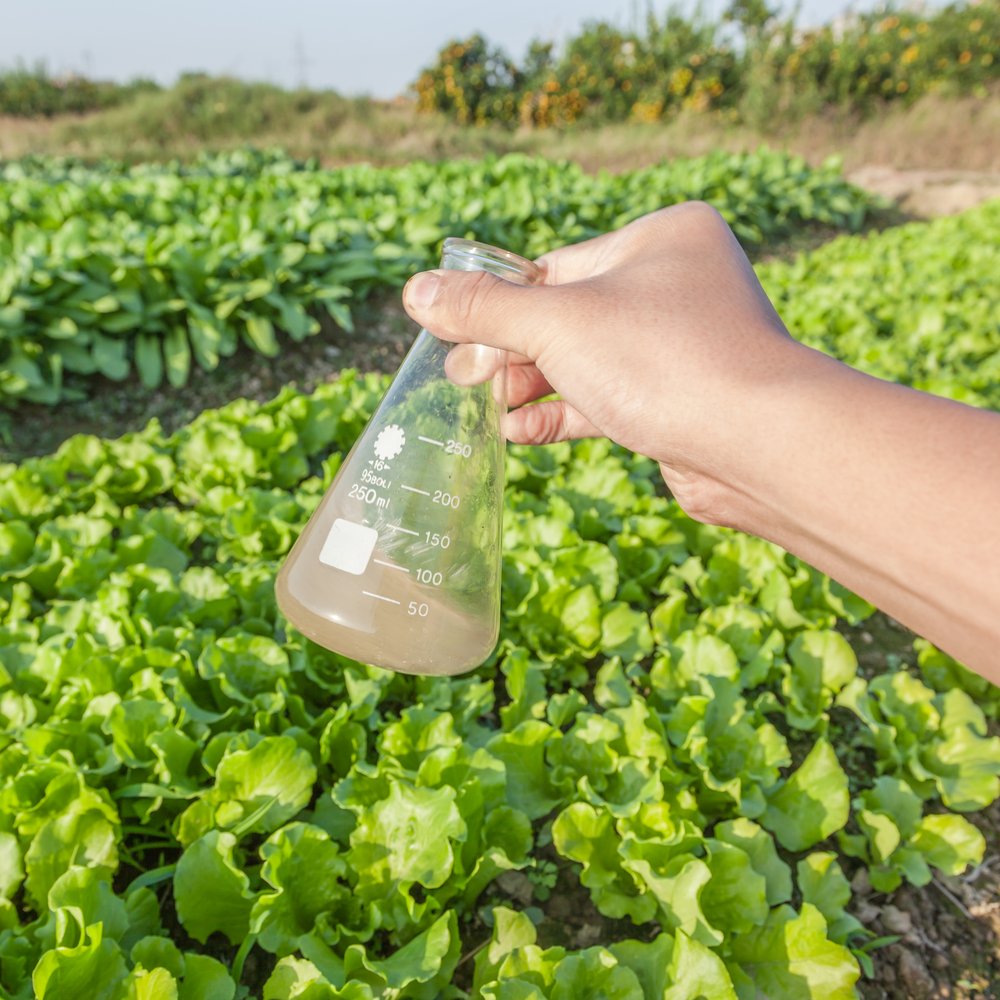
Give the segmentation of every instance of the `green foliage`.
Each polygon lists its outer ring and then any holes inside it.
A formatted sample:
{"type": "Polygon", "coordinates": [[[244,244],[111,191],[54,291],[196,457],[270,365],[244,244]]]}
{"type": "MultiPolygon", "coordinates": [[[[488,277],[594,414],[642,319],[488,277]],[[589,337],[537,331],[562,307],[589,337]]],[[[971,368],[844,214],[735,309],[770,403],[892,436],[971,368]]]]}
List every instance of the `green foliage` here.
{"type": "Polygon", "coordinates": [[[802,850],[815,845],[845,825],[849,811],[847,779],[830,744],[824,741],[818,741],[802,764],[770,798],[764,818],[764,825],[773,832],[781,844],[788,850],[802,850]]]}
{"type": "Polygon", "coordinates": [[[812,170],[800,159],[762,150],[752,155],[713,155],[615,175],[589,176],[579,166],[514,155],[480,162],[415,163],[399,170],[357,166],[323,172],[275,154],[240,153],[203,159],[193,167],[164,166],[87,168],[76,162],[36,159],[0,166],[0,404],[20,400],[50,404],[85,393],[92,375],[120,382],[135,370],[146,387],[185,385],[193,366],[213,371],[242,344],[268,357],[279,353],[286,337],[297,342],[320,331],[322,321],[352,330],[352,306],[377,288],[400,287],[414,270],[436,265],[445,236],[469,236],[536,256],[558,245],[595,236],[661,206],[691,199],[709,200],[722,212],[745,244],[756,245],[810,221],[857,229],[872,201],[844,180],[836,163],[812,170]]]}
{"type": "Polygon", "coordinates": [[[495,922],[492,939],[476,958],[473,996],[486,998],[550,997],[554,1000],[585,998],[616,1000],[643,1000],[654,997],[658,1000],[693,1000],[702,995],[732,1000],[737,996],[725,964],[711,951],[679,932],[675,935],[661,934],[649,945],[630,940],[608,948],[596,947],[571,955],[561,948],[540,949],[536,944],[536,930],[526,916],[498,906],[494,911],[495,922]]]}
{"type": "Polygon", "coordinates": [[[414,84],[420,110],[443,113],[461,124],[564,126],[580,121],[662,121],[683,109],[702,111],[718,108],[766,127],[765,114],[789,114],[833,106],[866,112],[878,103],[913,99],[928,92],[979,93],[997,80],[1000,42],[1000,5],[996,0],[953,4],[935,11],[868,12],[804,31],[790,19],[781,21],[763,0],[732,0],[719,22],[669,9],[661,20],[650,10],[644,30],[626,30],[606,22],[589,23],[569,40],[557,58],[550,43],[533,42],[521,67],[478,35],[446,45],[414,84]],[[737,25],[737,38],[724,25],[737,25]]]}
{"type": "Polygon", "coordinates": [[[109,108],[132,100],[141,94],[158,91],[158,86],[150,80],[137,80],[125,85],[93,80],[74,74],[61,77],[52,77],[41,64],[31,69],[21,67],[0,72],[0,114],[28,118],[37,118],[68,114],[78,114],[109,108]]]}
{"type": "MultiPolygon", "coordinates": [[[[922,640],[901,667],[866,680],[839,626],[863,622],[872,607],[770,543],[694,522],[655,490],[655,464],[598,440],[509,451],[505,517],[502,636],[494,656],[466,678],[405,677],[355,663],[311,644],[280,619],[272,587],[277,568],[382,394],[385,379],[349,374],[307,396],[287,390],[265,405],[239,400],[165,437],[157,423],[115,441],[78,435],[50,456],[0,468],[0,993],[11,996],[234,1000],[249,990],[267,999],[544,998],[851,997],[871,935],[851,913],[851,876],[862,865],[879,892],[960,873],[984,858],[985,838],[963,814],[986,808],[1000,795],[1000,742],[988,727],[998,708],[994,689],[922,640]],[[499,875],[519,870],[541,904],[548,889],[586,893],[600,914],[636,925],[635,934],[578,951],[542,946],[530,915],[506,908],[499,875]],[[254,949],[265,971],[255,983],[243,972],[254,949]],[[471,981],[458,962],[476,950],[471,981]]],[[[835,244],[798,262],[763,268],[767,286],[835,332],[822,346],[917,384],[933,369],[936,389],[957,395],[963,379],[995,406],[995,388],[975,377],[998,346],[990,268],[996,204],[955,219],[835,244]],[[891,289],[902,272],[917,276],[919,308],[857,289],[876,265],[891,289]],[[918,324],[921,358],[904,363],[913,346],[909,323],[918,324]],[[968,326],[952,303],[971,306],[968,326]],[[947,318],[924,326],[923,312],[947,318]]]]}
{"type": "MultiPolygon", "coordinates": [[[[792,264],[769,264],[758,268],[759,277],[781,316],[797,338],[876,376],[991,409],[1000,409],[1000,289],[995,279],[1000,269],[1000,246],[995,238],[1000,222],[1000,201],[995,200],[969,212],[924,224],[896,227],[871,238],[844,237],[797,258],[792,264]]],[[[943,678],[949,670],[946,657],[930,651],[921,656],[935,676],[943,678]]]]}
{"type": "Polygon", "coordinates": [[[985,849],[985,840],[977,828],[960,816],[948,814],[921,815],[922,801],[905,780],[882,776],[854,802],[855,820],[859,833],[842,832],[839,836],[840,845],[845,854],[861,858],[868,864],[872,885],[881,891],[893,891],[904,879],[915,885],[923,885],[931,880],[930,864],[946,874],[954,874],[982,861],[985,849]]]}
{"type": "Polygon", "coordinates": [[[265,406],[238,400],[165,438],[156,425],[117,441],[75,437],[52,456],[6,467],[0,477],[0,717],[0,888],[6,901],[0,940],[0,985],[7,995],[139,997],[234,998],[250,949],[274,956],[263,997],[420,998],[467,995],[453,985],[458,958],[475,946],[459,930],[476,911],[490,914],[493,936],[476,957],[471,997],[680,998],[750,996],[751,984],[775,996],[850,997],[860,970],[851,952],[870,936],[850,914],[850,887],[842,865],[866,864],[876,886],[926,882],[932,869],[954,874],[982,859],[983,839],[956,810],[983,808],[997,796],[997,749],[981,713],[959,687],[938,693],[904,670],[865,682],[833,625],[863,620],[871,608],[770,544],[695,523],[654,491],[653,464],[599,441],[511,451],[506,517],[503,632],[497,652],[477,673],[459,679],[407,677],[356,664],[314,646],[282,623],[273,598],[274,572],[334,471],[379,398],[384,380],[347,375],[307,397],[288,391],[265,406]],[[493,881],[507,870],[524,870],[541,887],[575,872],[600,913],[661,931],[577,952],[539,946],[531,920],[500,905],[493,881]],[[876,774],[847,773],[852,749],[826,739],[832,713],[848,711],[862,723],[855,742],[874,755],[876,774]],[[229,943],[232,966],[171,942],[179,927],[214,956],[229,943]]]}

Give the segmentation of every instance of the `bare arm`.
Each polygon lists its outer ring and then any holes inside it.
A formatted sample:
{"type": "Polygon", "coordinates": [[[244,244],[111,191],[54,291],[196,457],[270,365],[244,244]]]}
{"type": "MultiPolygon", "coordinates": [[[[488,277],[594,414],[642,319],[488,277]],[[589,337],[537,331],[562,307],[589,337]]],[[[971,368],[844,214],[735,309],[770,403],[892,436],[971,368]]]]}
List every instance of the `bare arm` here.
{"type": "Polygon", "coordinates": [[[866,376],[811,351],[796,367],[796,379],[785,397],[763,404],[762,418],[773,421],[773,430],[758,437],[732,486],[732,525],[775,541],[860,594],[992,681],[1000,685],[1000,416],[866,376]]]}
{"type": "MultiPolygon", "coordinates": [[[[481,274],[438,272],[413,278],[403,297],[411,316],[448,341],[489,344],[515,352],[507,433],[512,440],[534,444],[600,433],[659,461],[666,482],[684,509],[699,520],[735,527],[775,541],[851,588],[1000,685],[1000,416],[869,377],[791,340],[725,222],[706,205],[690,204],[658,212],[612,234],[546,255],[547,284],[524,289],[481,274]],[[559,401],[532,402],[555,389],[559,401]]],[[[478,380],[473,353],[460,347],[450,361],[455,380],[478,380]]]]}

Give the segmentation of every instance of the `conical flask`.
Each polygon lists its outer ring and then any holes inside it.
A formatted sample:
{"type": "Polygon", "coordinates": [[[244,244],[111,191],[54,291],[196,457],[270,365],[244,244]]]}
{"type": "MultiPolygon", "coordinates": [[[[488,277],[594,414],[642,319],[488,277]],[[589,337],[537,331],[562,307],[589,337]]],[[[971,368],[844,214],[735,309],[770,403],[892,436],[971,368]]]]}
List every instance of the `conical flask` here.
{"type": "MultiPolygon", "coordinates": [[[[314,642],[353,659],[406,673],[453,675],[479,666],[494,648],[499,630],[504,453],[501,419],[506,410],[506,356],[489,348],[477,348],[479,364],[496,372],[489,380],[473,387],[459,387],[445,376],[445,359],[453,348],[422,329],[387,392],[282,566],[276,581],[276,600],[288,620],[314,642]]],[[[488,272],[524,286],[541,280],[538,266],[512,253],[472,241],[450,238],[444,244],[442,268],[488,272]]]]}

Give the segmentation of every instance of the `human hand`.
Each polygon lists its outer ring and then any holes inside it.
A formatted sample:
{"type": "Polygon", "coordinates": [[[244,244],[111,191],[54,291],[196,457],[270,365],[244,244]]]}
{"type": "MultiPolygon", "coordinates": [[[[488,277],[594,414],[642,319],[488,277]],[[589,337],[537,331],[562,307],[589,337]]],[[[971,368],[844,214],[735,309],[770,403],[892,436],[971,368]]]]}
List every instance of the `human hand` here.
{"type": "Polygon", "coordinates": [[[656,212],[610,234],[544,256],[545,283],[521,287],[484,273],[441,271],[416,275],[403,292],[409,315],[441,338],[461,345],[448,356],[449,377],[470,382],[490,376],[475,361],[497,354],[465,346],[480,344],[511,351],[509,439],[534,444],[599,433],[658,461],[665,480],[684,510],[699,520],[736,527],[776,542],[868,599],[1000,685],[1000,536],[994,523],[1000,499],[1000,416],[868,376],[791,339],[766,297],[743,253],[720,215],[704,204],[690,203],[656,212]],[[554,390],[562,399],[534,403],[554,390]]]}
{"type": "MultiPolygon", "coordinates": [[[[793,355],[804,350],[789,337],[728,226],[715,210],[701,203],[688,203],[650,214],[613,233],[554,251],[539,260],[546,274],[542,286],[518,286],[482,272],[436,271],[414,276],[404,289],[404,304],[411,317],[444,340],[464,345],[480,344],[511,351],[508,390],[511,407],[505,426],[508,439],[521,443],[544,443],[599,434],[658,461],[667,483],[689,514],[721,523],[734,520],[727,496],[740,477],[733,463],[743,452],[740,441],[758,398],[786,377],[793,355]],[[556,391],[561,399],[534,402],[556,391]]],[[[448,373],[457,382],[474,383],[492,374],[475,363],[475,349],[461,346],[449,356],[448,373]]]]}

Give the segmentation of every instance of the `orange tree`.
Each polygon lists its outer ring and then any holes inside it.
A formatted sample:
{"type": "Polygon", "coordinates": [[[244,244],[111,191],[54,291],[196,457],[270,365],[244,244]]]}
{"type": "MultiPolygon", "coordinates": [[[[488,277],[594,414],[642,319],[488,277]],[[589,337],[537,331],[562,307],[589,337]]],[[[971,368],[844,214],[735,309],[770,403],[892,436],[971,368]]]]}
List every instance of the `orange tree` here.
{"type": "Polygon", "coordinates": [[[482,35],[476,34],[467,39],[451,41],[439,51],[434,65],[422,72],[415,84],[419,109],[423,111],[440,111],[461,124],[484,124],[488,121],[512,125],[517,119],[517,92],[520,88],[522,76],[520,71],[501,49],[490,45],[482,35]]]}
{"type": "Polygon", "coordinates": [[[997,79],[997,55],[1000,51],[1000,1],[987,0],[973,5],[951,5],[929,16],[913,11],[862,14],[845,23],[828,25],[795,37],[786,37],[783,44],[774,46],[770,54],[776,76],[798,90],[813,89],[824,104],[847,104],[864,111],[881,101],[910,100],[934,90],[956,93],[975,93],[997,79]]]}
{"type": "Polygon", "coordinates": [[[533,42],[520,69],[500,49],[490,46],[480,35],[449,43],[439,52],[435,64],[421,74],[415,85],[420,110],[442,112],[462,124],[494,123],[543,127],[569,125],[585,117],[594,120],[659,120],[680,107],[703,109],[732,101],[738,93],[739,56],[717,41],[718,26],[706,21],[690,20],[671,12],[661,21],[650,14],[644,32],[627,32],[605,22],[593,22],[569,42],[562,56],[556,59],[552,43],[533,42]]]}
{"type": "Polygon", "coordinates": [[[997,79],[1000,48],[1000,0],[953,5],[929,15],[911,11],[858,14],[814,30],[800,31],[791,20],[779,21],[765,0],[733,0],[722,19],[732,25],[737,44],[729,44],[720,23],[670,11],[661,19],[651,12],[642,31],[627,31],[606,22],[589,22],[557,58],[552,43],[533,42],[521,67],[479,35],[446,45],[433,66],[422,73],[415,86],[421,110],[442,112],[461,124],[494,123],[540,127],[565,126],[580,121],[661,121],[684,109],[737,108],[743,116],[752,116],[754,106],[773,110],[786,104],[800,111],[838,105],[865,111],[886,100],[911,99],[934,89],[976,94],[997,79]]]}
{"type": "Polygon", "coordinates": [[[741,90],[743,56],[721,39],[719,25],[697,17],[687,18],[674,11],[668,11],[662,22],[652,15],[647,20],[647,49],[656,71],[652,86],[648,86],[643,94],[654,102],[652,114],[638,102],[632,109],[632,118],[652,120],[665,117],[680,108],[699,110],[733,105],[741,90]]]}

